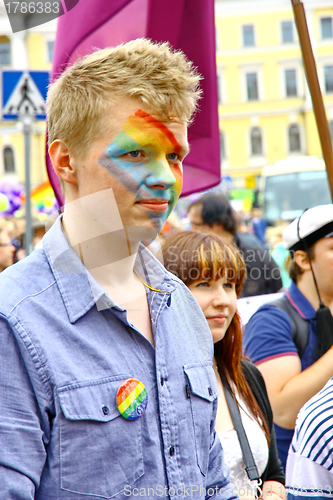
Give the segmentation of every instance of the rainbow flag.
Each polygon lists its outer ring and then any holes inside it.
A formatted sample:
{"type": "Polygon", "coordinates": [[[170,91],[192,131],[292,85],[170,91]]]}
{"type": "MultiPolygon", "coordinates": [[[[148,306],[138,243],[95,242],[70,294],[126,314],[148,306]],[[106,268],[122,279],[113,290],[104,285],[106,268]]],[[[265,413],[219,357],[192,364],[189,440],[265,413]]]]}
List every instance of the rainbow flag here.
{"type": "MultiPolygon", "coordinates": [[[[31,190],[31,200],[33,204],[38,210],[38,211],[47,213],[51,211],[55,206],[56,201],[55,194],[51,185],[49,181],[45,181],[37,186],[31,190]]],[[[24,204],[25,201],[25,195],[21,195],[21,199],[24,204]]]]}

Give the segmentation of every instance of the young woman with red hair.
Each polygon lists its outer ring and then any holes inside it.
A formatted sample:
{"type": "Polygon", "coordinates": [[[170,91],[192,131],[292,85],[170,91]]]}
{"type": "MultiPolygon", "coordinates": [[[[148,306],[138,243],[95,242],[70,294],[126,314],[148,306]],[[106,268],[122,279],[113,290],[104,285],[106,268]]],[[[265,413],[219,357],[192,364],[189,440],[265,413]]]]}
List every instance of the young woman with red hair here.
{"type": "Polygon", "coordinates": [[[264,381],[260,373],[253,364],[243,356],[241,323],[237,310],[237,298],[241,291],[245,276],[245,264],[238,249],[232,245],[225,244],[218,236],[192,232],[181,232],[170,236],[163,243],[162,250],[165,267],[187,285],[197,300],[206,318],[213,337],[214,347],[214,357],[213,361],[219,389],[218,408],[216,422],[216,430],[221,440],[226,458],[230,469],[231,482],[241,498],[254,498],[258,495],[257,483],[248,478],[239,441],[225,396],[226,390],[230,391],[237,406],[260,477],[263,499],[268,500],[278,500],[285,497],[284,474],[277,453],[271,408],[268,399],[264,381]]]}

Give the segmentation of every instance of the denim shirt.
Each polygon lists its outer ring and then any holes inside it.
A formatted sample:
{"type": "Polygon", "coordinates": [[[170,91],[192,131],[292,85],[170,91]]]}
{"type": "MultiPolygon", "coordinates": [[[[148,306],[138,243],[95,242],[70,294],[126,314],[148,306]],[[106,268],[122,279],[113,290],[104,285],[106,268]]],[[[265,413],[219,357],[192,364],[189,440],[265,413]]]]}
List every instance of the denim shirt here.
{"type": "Polygon", "coordinates": [[[187,287],[171,274],[141,244],[135,266],[146,281],[162,275],[158,289],[169,293],[148,290],[147,294],[155,347],[127,320],[126,310],[116,305],[83,266],[64,236],[59,218],[43,238],[43,249],[36,250],[27,258],[4,271],[0,278],[0,350],[1,354],[0,435],[0,499],[87,500],[140,497],[179,498],[236,498],[232,493],[220,443],[214,430],[218,391],[212,364],[213,348],[211,334],[201,311],[187,287]],[[121,382],[132,377],[139,379],[145,386],[148,394],[148,405],[142,416],[132,422],[122,417],[116,403],[116,395],[121,382]]]}

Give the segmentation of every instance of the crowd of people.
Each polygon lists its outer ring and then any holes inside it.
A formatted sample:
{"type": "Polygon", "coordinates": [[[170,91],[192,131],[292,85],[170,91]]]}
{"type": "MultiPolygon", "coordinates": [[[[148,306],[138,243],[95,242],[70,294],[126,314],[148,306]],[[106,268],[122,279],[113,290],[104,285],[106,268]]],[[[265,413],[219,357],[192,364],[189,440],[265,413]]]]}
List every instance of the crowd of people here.
{"type": "Polygon", "coordinates": [[[92,500],[97,498],[160,497],[285,500],[286,495],[332,499],[332,406],[333,282],[333,205],[311,208],[289,224],[279,225],[271,232],[271,248],[264,237],[269,231],[257,210],[253,214],[251,232],[242,222],[225,196],[207,193],[188,205],[188,231],[168,219],[181,192],[183,160],[188,152],[187,129],[200,100],[199,73],[180,51],[173,51],[167,43],[157,43],[141,39],[113,48],[98,50],[69,66],[51,86],[47,96],[49,153],[65,196],[65,208],[30,256],[21,255],[13,220],[0,221],[0,436],[0,498],[7,500],[92,500]],[[244,329],[237,307],[238,298],[260,297],[266,302],[254,313],[244,329]],[[168,220],[170,234],[161,238],[161,251],[153,243],[168,220]]]}

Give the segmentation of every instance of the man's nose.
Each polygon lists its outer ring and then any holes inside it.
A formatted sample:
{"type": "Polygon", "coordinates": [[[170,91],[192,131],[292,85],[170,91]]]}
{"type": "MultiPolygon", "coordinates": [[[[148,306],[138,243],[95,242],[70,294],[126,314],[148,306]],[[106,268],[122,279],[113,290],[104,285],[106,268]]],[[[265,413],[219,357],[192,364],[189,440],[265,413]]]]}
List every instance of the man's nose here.
{"type": "Polygon", "coordinates": [[[176,177],[173,173],[169,163],[167,159],[161,160],[155,162],[154,167],[149,175],[146,180],[146,186],[156,189],[168,189],[175,185],[176,181],[176,177]]]}

